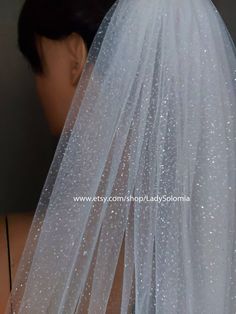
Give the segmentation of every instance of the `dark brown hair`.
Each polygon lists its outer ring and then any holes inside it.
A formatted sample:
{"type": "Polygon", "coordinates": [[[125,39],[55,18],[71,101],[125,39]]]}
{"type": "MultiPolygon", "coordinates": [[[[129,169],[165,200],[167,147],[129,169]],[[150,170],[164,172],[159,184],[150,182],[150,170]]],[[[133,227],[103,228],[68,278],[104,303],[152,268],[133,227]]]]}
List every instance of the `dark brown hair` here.
{"type": "Polygon", "coordinates": [[[65,38],[74,32],[78,33],[83,39],[88,49],[89,49],[99,27],[104,17],[115,0],[26,0],[21,11],[18,22],[18,43],[20,50],[28,61],[35,73],[43,73],[42,64],[37,50],[36,39],[37,36],[43,36],[50,39],[57,40],[65,38]]]}

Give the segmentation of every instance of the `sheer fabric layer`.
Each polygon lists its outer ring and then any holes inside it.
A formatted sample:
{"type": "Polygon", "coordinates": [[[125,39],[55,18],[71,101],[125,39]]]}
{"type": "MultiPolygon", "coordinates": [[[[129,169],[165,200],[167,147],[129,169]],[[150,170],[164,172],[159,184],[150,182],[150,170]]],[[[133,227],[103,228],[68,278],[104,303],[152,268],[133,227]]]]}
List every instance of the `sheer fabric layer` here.
{"type": "Polygon", "coordinates": [[[94,42],[74,99],[46,182],[36,212],[14,284],[6,313],[51,313],[81,313],[98,314],[109,313],[108,305],[122,244],[124,248],[122,288],[119,313],[128,314],[135,305],[135,314],[223,314],[236,313],[235,199],[236,183],[236,62],[234,45],[221,18],[212,3],[207,0],[121,0],[114,5],[105,18],[94,42]],[[98,197],[112,198],[113,201],[99,201],[98,197]],[[91,197],[85,202],[79,197],[91,197]],[[164,198],[157,202],[157,196],[164,198]],[[183,197],[177,200],[172,197],[183,197]]]}

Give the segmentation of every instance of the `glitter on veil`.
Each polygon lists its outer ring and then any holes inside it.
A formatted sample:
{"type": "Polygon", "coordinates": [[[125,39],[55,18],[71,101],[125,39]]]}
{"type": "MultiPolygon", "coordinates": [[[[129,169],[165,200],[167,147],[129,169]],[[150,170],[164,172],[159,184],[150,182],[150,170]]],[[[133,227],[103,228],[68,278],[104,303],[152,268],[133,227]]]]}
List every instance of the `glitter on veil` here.
{"type": "Polygon", "coordinates": [[[6,313],[35,314],[44,313],[67,314],[78,313],[101,314],[110,313],[107,308],[122,245],[124,245],[121,299],[119,313],[154,314],[231,314],[236,312],[236,194],[236,58],[234,45],[222,19],[210,0],[120,0],[115,3],[106,16],[93,43],[44,187],[39,202],[13,286],[6,313]],[[163,197],[162,201],[157,201],[156,196],[163,197]]]}

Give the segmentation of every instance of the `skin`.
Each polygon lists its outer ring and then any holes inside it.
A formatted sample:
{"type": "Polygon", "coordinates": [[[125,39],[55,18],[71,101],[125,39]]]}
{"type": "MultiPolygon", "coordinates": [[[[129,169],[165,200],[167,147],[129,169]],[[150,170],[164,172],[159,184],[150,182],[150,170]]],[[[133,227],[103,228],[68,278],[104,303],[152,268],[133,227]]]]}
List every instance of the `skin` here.
{"type": "MultiPolygon", "coordinates": [[[[85,63],[86,62],[87,54],[86,46],[80,36],[74,33],[65,39],[64,40],[56,41],[41,37],[37,39],[37,44],[38,50],[43,66],[43,74],[37,75],[35,77],[38,94],[48,119],[51,130],[55,135],[59,135],[62,131],[67,114],[85,63]]],[[[121,294],[123,269],[123,260],[124,248],[122,244],[119,260],[116,271],[115,278],[108,303],[106,314],[116,314],[120,313],[121,294]]],[[[89,301],[84,306],[84,312],[87,312],[89,301]]]]}
{"type": "Polygon", "coordinates": [[[87,57],[87,51],[86,46],[82,38],[78,34],[74,33],[62,40],[53,40],[43,37],[37,38],[37,46],[43,68],[43,74],[36,74],[35,77],[37,91],[45,112],[51,130],[54,135],[59,135],[62,131],[67,114],[79,80],[87,57]]]}

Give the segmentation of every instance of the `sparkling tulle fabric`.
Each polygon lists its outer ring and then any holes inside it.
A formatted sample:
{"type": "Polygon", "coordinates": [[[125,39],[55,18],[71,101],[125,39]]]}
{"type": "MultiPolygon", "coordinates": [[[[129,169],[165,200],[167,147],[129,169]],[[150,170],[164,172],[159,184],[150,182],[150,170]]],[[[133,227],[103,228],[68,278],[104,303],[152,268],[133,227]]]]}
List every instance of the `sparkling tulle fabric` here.
{"type": "Polygon", "coordinates": [[[87,313],[92,314],[114,313],[159,314],[232,314],[236,312],[236,94],[236,57],[233,43],[221,18],[210,0],[120,0],[110,9],[101,26],[92,47],[80,81],[46,182],[42,193],[16,277],[6,313],[35,314],[44,313],[57,314],[87,313]],[[115,276],[121,247],[125,248],[121,259],[123,267],[119,309],[108,310],[107,306],[115,276]],[[156,196],[170,198],[158,202],[156,196]],[[101,201],[101,197],[107,197],[110,201],[101,201]],[[86,201],[80,197],[91,197],[86,201]]]}

